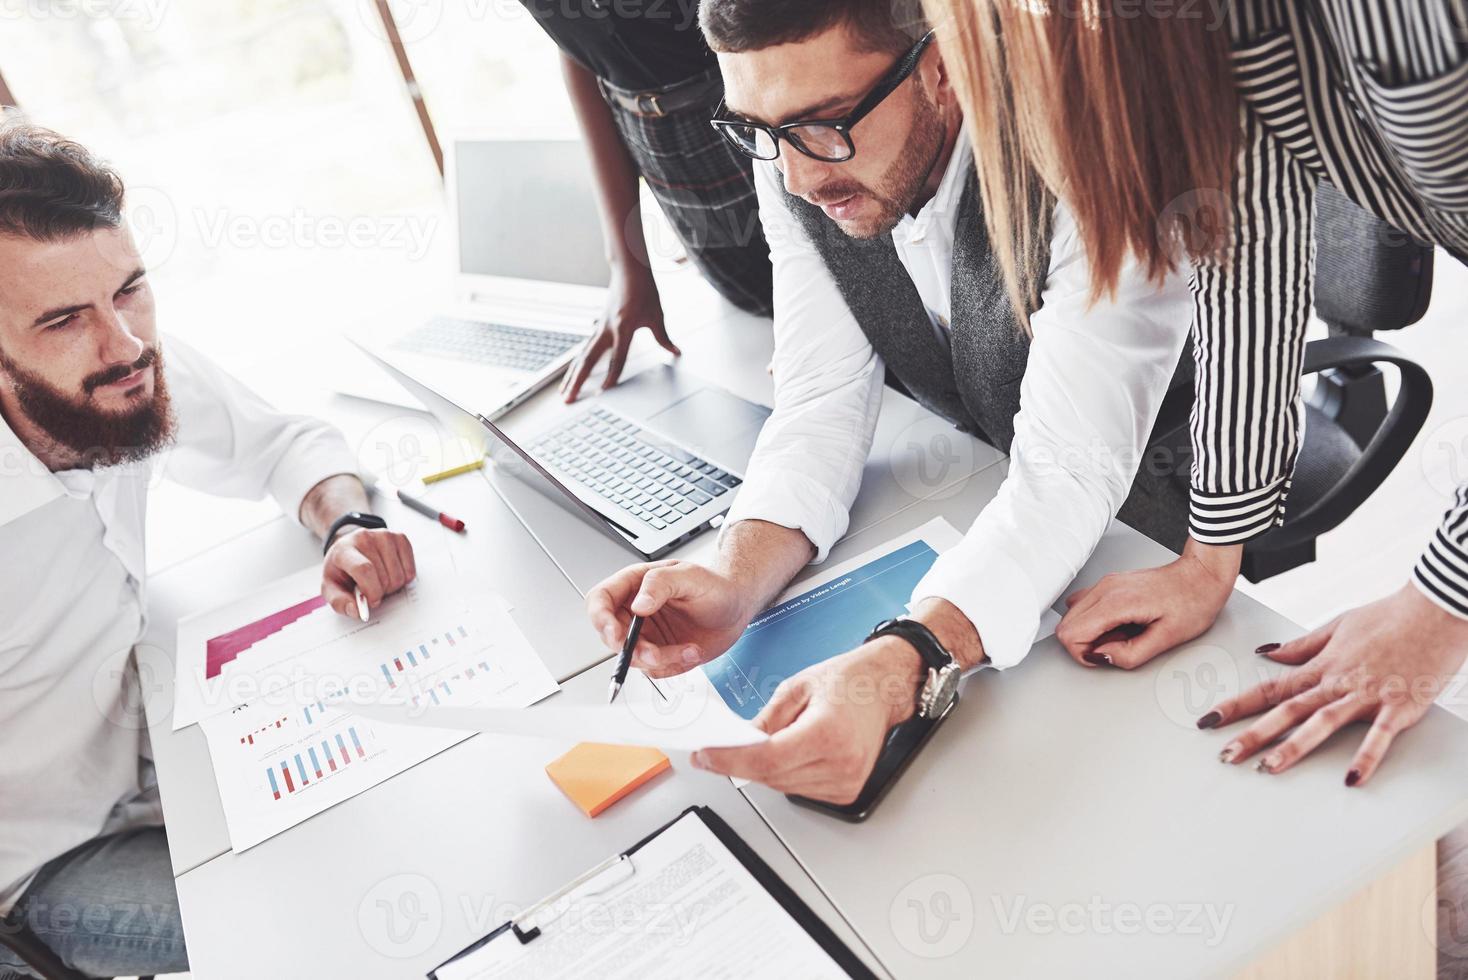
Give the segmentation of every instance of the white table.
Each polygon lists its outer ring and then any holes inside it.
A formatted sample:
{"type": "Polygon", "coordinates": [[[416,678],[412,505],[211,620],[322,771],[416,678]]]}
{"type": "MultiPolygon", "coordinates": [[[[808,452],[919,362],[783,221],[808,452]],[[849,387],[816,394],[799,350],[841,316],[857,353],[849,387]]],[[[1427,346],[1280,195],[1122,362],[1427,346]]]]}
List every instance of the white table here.
{"type": "MultiPolygon", "coordinates": [[[[1295,771],[1272,779],[1210,762],[1223,738],[1190,728],[1211,700],[1183,702],[1187,684],[1222,676],[1230,689],[1254,676],[1253,646],[1297,632],[1295,626],[1237,594],[1214,631],[1187,649],[1134,674],[1076,668],[1051,640],[1014,671],[970,679],[960,708],[868,823],[854,827],[798,809],[761,786],[737,792],[728,783],[681,767],[590,822],[562,798],[541,770],[564,747],[475,737],[241,855],[231,854],[203,742],[196,731],[170,732],[158,703],[149,713],[195,975],[406,977],[420,973],[522,907],[694,802],[710,803],[873,967],[896,976],[1111,974],[1137,976],[1227,973],[1257,959],[1284,936],[1465,816],[1468,783],[1459,776],[1468,730],[1440,711],[1394,746],[1392,762],[1364,792],[1339,787],[1350,745],[1342,738],[1295,771]],[[1128,903],[1183,915],[1190,903],[1229,913],[1229,925],[1212,946],[1181,928],[1147,934],[1054,925],[1027,919],[1006,930],[998,912],[1038,906],[1064,914],[1094,897],[1114,911],[1128,903]],[[966,893],[973,909],[954,920],[966,893]]],[[[558,698],[599,697],[605,677],[585,669],[605,657],[584,624],[579,587],[553,566],[479,477],[447,482],[434,490],[472,525],[468,546],[492,542],[499,588],[512,598],[519,622],[566,686],[558,698]]],[[[955,434],[956,469],[934,475],[945,446],[923,458],[922,442],[944,428],[917,420],[878,444],[869,474],[905,490],[883,493],[881,511],[862,510],[832,560],[855,554],[940,513],[962,530],[999,486],[1004,468],[996,453],[955,434]]],[[[313,560],[315,547],[304,533],[279,521],[169,570],[153,582],[154,628],[143,662],[171,677],[170,618],[313,560]]],[[[709,328],[679,338],[691,369],[720,367],[737,393],[759,398],[767,339],[709,328]]],[[[1118,524],[1080,578],[1159,561],[1161,550],[1118,524]]]]}
{"type": "MultiPolygon", "coordinates": [[[[1437,837],[1468,819],[1468,725],[1440,707],[1395,742],[1389,762],[1364,789],[1346,789],[1342,781],[1364,728],[1355,726],[1288,772],[1274,777],[1217,763],[1216,755],[1239,726],[1201,733],[1194,722],[1215,703],[1283,670],[1251,653],[1260,644],[1298,635],[1299,627],[1237,592],[1212,631],[1136,672],[1078,667],[1053,638],[1039,644],[1019,666],[1002,672],[981,671],[964,680],[960,705],[867,822],[851,826],[795,805],[773,790],[753,784],[743,792],[893,976],[966,979],[979,967],[989,976],[1231,976],[1365,886],[1432,846],[1437,837]]],[[[1002,472],[996,467],[976,475],[962,495],[915,506],[833,548],[832,561],[853,555],[941,514],[960,527],[992,492],[1002,472]]],[[[1391,962],[1432,960],[1433,878],[1431,861],[1407,898],[1367,914],[1397,916],[1394,937],[1417,945],[1391,962]]],[[[1170,554],[1131,529],[1115,523],[1076,582],[1079,589],[1109,571],[1158,565],[1170,554]]],[[[1355,969],[1371,962],[1370,939],[1358,932],[1337,938],[1358,945],[1355,969]]]]}
{"type": "MultiPolygon", "coordinates": [[[[301,977],[400,978],[418,976],[602,860],[632,844],[692,804],[710,805],[860,954],[865,948],[728,780],[678,765],[594,819],[587,819],[545,775],[544,766],[571,746],[544,741],[477,736],[242,854],[226,853],[180,876],[177,881],[194,977],[301,977]]],[[[594,702],[605,698],[606,675],[591,670],[567,683],[554,699],[594,702]]],[[[640,675],[623,692],[629,698],[658,696],[640,675]]]]}

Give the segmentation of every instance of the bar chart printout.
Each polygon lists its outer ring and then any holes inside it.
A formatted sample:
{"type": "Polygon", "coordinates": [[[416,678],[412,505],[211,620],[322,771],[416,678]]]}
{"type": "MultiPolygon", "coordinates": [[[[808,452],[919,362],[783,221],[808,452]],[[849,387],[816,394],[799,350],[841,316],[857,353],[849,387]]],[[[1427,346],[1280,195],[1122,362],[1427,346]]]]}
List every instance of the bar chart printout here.
{"type": "Polygon", "coordinates": [[[349,766],[369,758],[368,744],[376,748],[371,729],[367,725],[347,724],[344,729],[323,731],[319,742],[305,742],[304,753],[297,748],[292,748],[272,759],[265,768],[266,780],[271,798],[277,800],[304,791],[314,783],[318,783],[334,773],[346,772],[349,766]]]}
{"type": "Polygon", "coordinates": [[[206,662],[205,677],[211,679],[219,675],[225,665],[234,661],[241,652],[278,633],[288,626],[326,606],[326,599],[318,595],[221,635],[206,640],[206,662]]]}
{"type": "MultiPolygon", "coordinates": [[[[321,677],[203,719],[200,724],[207,739],[233,849],[239,852],[366,790],[468,737],[470,733],[434,728],[387,724],[363,717],[333,678],[321,677]]],[[[360,677],[375,681],[375,691],[431,710],[432,705],[525,707],[556,691],[557,684],[503,605],[477,611],[450,609],[435,622],[418,621],[397,632],[380,631],[371,648],[354,651],[360,677]]]]}
{"type": "Polygon", "coordinates": [[[179,621],[173,723],[174,731],[236,706],[239,702],[291,683],[301,672],[302,661],[318,655],[346,657],[355,643],[370,643],[385,620],[410,618],[419,600],[415,585],[388,600],[373,623],[365,623],[335,613],[320,595],[320,568],[315,566],[286,577],[259,592],[179,621]]]}
{"type": "Polygon", "coordinates": [[[179,620],[175,669],[173,727],[174,731],[296,683],[299,677],[371,669],[390,652],[399,657],[422,641],[433,651],[466,641],[456,630],[469,603],[451,552],[439,542],[414,538],[417,577],[403,589],[387,597],[366,622],[334,612],[321,597],[321,566],[317,564],[283,577],[251,593],[223,598],[218,606],[179,620]],[[416,630],[413,645],[397,649],[398,643],[416,630]]]}

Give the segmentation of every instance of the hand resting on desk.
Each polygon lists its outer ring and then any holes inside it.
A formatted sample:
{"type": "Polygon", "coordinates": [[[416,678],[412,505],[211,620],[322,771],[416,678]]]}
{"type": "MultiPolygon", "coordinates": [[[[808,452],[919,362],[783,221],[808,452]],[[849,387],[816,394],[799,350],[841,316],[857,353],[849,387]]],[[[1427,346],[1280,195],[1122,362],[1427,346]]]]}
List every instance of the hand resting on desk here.
{"type": "MultiPolygon", "coordinates": [[[[1360,721],[1372,722],[1344,778],[1347,786],[1365,785],[1380,765],[1395,735],[1419,722],[1468,657],[1468,622],[1448,614],[1409,583],[1392,595],[1342,615],[1326,625],[1292,641],[1262,645],[1256,653],[1297,669],[1221,703],[1197,721],[1200,728],[1212,728],[1259,716],[1222,750],[1220,762],[1237,764],[1258,756],[1259,771],[1272,774],[1288,770],[1345,726],[1360,721]]],[[[1242,554],[1242,546],[1207,546],[1190,539],[1179,559],[1159,568],[1108,575],[1093,587],[1068,597],[1069,610],[1057,630],[1057,637],[1078,664],[1133,669],[1208,630],[1231,594],[1242,554]]]]}

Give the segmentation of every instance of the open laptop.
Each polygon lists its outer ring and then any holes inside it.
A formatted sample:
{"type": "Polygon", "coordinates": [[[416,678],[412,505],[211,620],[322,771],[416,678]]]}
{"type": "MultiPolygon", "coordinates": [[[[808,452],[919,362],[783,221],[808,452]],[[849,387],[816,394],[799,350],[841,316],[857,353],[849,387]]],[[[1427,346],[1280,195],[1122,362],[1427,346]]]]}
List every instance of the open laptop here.
{"type": "Polygon", "coordinates": [[[495,419],[559,376],[579,352],[603,311],[609,277],[589,160],[579,140],[456,139],[450,146],[446,169],[457,261],[455,302],[404,331],[352,338],[410,376],[423,379],[458,405],[495,419]]]}
{"type": "MultiPolygon", "coordinates": [[[[499,471],[517,478],[512,482],[550,499],[646,560],[658,558],[720,521],[731,504],[769,411],[667,365],[646,370],[588,402],[556,413],[553,419],[527,433],[510,434],[505,428],[363,347],[363,350],[453,432],[490,457],[499,471]]],[[[525,511],[509,493],[505,499],[521,515],[525,511]]]]}

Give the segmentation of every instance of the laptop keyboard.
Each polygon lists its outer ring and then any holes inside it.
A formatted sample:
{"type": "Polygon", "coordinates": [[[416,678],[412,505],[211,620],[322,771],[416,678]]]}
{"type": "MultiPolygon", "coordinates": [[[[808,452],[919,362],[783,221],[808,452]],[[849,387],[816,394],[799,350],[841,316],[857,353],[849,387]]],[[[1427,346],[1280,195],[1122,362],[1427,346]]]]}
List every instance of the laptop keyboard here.
{"type": "Polygon", "coordinates": [[[577,481],[626,510],[655,529],[660,531],[741,484],[740,479],[696,456],[657,439],[628,420],[603,409],[594,409],[548,432],[530,448],[531,454],[543,463],[576,477],[577,481]]]}
{"type": "Polygon", "coordinates": [[[437,316],[407,334],[394,345],[406,351],[531,371],[538,371],[584,341],[585,336],[546,329],[518,327],[488,322],[437,316]]]}

